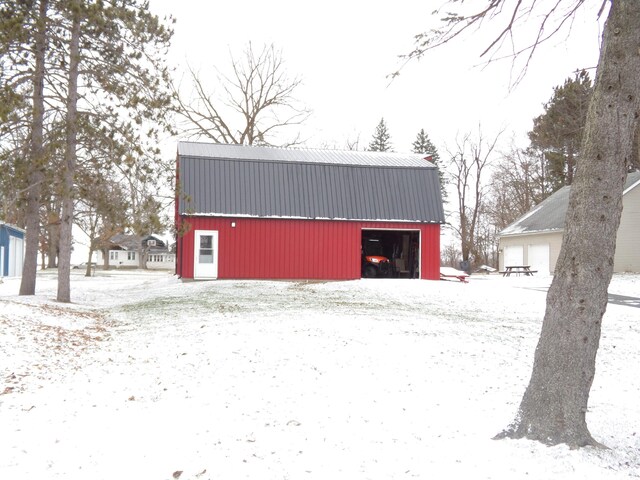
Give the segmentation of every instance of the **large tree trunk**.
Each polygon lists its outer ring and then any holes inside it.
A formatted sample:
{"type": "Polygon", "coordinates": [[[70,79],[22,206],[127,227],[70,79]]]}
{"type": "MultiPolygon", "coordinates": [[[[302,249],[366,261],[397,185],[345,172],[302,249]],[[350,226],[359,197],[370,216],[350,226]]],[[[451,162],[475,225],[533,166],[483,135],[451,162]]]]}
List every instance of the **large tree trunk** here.
{"type": "Polygon", "coordinates": [[[103,256],[104,264],[103,266],[104,270],[110,270],[110,253],[108,247],[103,247],[105,248],[101,248],[102,256],[103,256]]]}
{"type": "Polygon", "coordinates": [[[533,439],[549,444],[565,443],[573,447],[598,445],[587,428],[586,417],[589,394],[595,372],[595,362],[601,331],[601,323],[607,304],[607,290],[612,276],[616,239],[622,207],[622,193],[628,167],[633,163],[634,142],[640,110],[640,2],[636,0],[616,0],[611,3],[609,17],[605,27],[594,92],[589,109],[581,158],[571,190],[563,242],[553,281],[547,297],[547,306],[539,342],[535,354],[532,376],[523,397],[516,420],[502,436],[533,439]]]}
{"type": "Polygon", "coordinates": [[[40,200],[40,194],[44,177],[44,160],[43,133],[44,111],[44,87],[47,19],[48,0],[41,0],[39,5],[38,24],[35,36],[35,67],[33,77],[33,114],[31,138],[31,172],[29,176],[29,185],[25,221],[26,230],[25,239],[25,253],[21,283],[19,291],[19,295],[34,295],[35,291],[38,255],[40,220],[39,216],[40,200]]]}
{"type": "Polygon", "coordinates": [[[73,211],[73,188],[77,159],[77,112],[78,90],[78,69],[80,57],[79,49],[80,39],[80,14],[78,5],[74,5],[71,10],[73,16],[70,43],[69,81],[68,87],[66,127],[67,131],[65,161],[63,172],[62,205],[62,215],[60,233],[57,300],[61,302],[71,302],[70,275],[70,261],[72,241],[73,211]]]}
{"type": "Polygon", "coordinates": [[[92,262],[92,258],[94,253],[93,245],[92,247],[91,245],[88,254],[87,267],[85,271],[85,276],[88,277],[92,276],[94,272],[95,268],[92,262]]]}
{"type": "Polygon", "coordinates": [[[59,223],[56,222],[55,224],[51,224],[47,226],[45,230],[47,237],[47,253],[48,259],[47,268],[57,268],[58,263],[59,247],[59,223]]]}

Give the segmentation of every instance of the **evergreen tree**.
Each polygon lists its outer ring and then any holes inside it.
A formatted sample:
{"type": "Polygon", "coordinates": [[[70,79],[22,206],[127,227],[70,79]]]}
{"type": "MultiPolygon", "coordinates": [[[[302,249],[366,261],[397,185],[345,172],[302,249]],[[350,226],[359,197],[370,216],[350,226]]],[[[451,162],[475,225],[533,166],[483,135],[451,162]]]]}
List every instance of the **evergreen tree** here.
{"type": "Polygon", "coordinates": [[[568,78],[563,85],[555,87],[552,98],[545,105],[545,112],[541,115],[534,119],[534,128],[529,134],[532,147],[543,154],[546,162],[547,180],[549,188],[554,191],[565,185],[572,185],[577,162],[580,156],[582,138],[585,125],[588,106],[593,90],[592,82],[587,72],[583,70],[572,78],[568,78]]]}
{"type": "Polygon", "coordinates": [[[439,162],[440,158],[437,149],[423,129],[421,129],[412,145],[413,145],[413,152],[419,154],[424,154],[438,169],[442,199],[444,203],[447,197],[446,184],[446,178],[440,166],[439,162]]]}
{"type": "Polygon", "coordinates": [[[166,114],[171,100],[168,71],[164,59],[172,32],[150,13],[144,0],[106,0],[99,2],[87,0],[13,2],[9,0],[0,0],[0,155],[0,166],[17,174],[13,189],[0,181],[0,196],[10,198],[11,205],[2,209],[21,218],[21,224],[26,227],[25,258],[20,295],[34,295],[42,206],[44,201],[60,206],[57,234],[59,239],[48,238],[48,243],[59,251],[58,274],[58,301],[70,302],[70,264],[72,222],[76,220],[74,205],[79,199],[78,180],[86,162],[102,158],[100,162],[93,161],[91,168],[98,167],[102,177],[111,181],[121,171],[124,181],[130,181],[132,176],[141,175],[135,180],[152,184],[154,172],[162,167],[157,146],[159,129],[168,127],[166,114]],[[25,211],[21,215],[13,214],[17,208],[25,211]]]}
{"type": "Polygon", "coordinates": [[[62,211],[57,301],[70,302],[70,260],[75,197],[74,184],[79,161],[81,125],[90,122],[103,128],[92,130],[105,132],[115,126],[117,132],[129,131],[131,135],[119,139],[133,148],[124,160],[130,163],[129,173],[139,172],[145,177],[149,170],[141,164],[147,156],[144,150],[144,137],[134,125],[144,125],[147,137],[157,137],[157,127],[152,125],[164,123],[171,99],[168,89],[168,70],[163,59],[172,34],[148,9],[148,4],[140,0],[107,1],[95,3],[84,0],[73,0],[63,5],[58,12],[66,28],[63,32],[60,51],[65,60],[66,88],[65,108],[66,124],[65,155],[62,171],[62,211]]]}
{"type": "Polygon", "coordinates": [[[390,140],[390,135],[388,132],[386,124],[383,117],[378,125],[367,150],[381,152],[390,151],[392,147],[390,140]]]}

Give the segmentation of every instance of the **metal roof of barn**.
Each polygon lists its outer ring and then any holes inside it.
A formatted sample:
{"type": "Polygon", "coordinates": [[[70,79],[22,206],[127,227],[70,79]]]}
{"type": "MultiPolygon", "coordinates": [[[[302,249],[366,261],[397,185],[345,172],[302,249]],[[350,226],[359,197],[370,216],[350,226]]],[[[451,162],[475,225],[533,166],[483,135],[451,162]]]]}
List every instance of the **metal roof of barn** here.
{"type": "Polygon", "coordinates": [[[368,220],[445,223],[437,168],[422,155],[410,154],[324,150],[311,150],[180,142],[178,146],[180,191],[179,198],[179,213],[187,215],[242,216],[265,218],[282,218],[368,220]]]}
{"type": "MultiPolygon", "coordinates": [[[[565,218],[569,200],[570,186],[565,186],[560,189],[536,206],[524,215],[501,231],[499,235],[520,235],[534,233],[538,233],[562,231],[564,227],[565,218]]],[[[640,183],[640,171],[635,171],[628,174],[624,188],[624,193],[626,193],[640,183]]]]}
{"type": "Polygon", "coordinates": [[[388,167],[397,167],[436,168],[430,161],[426,160],[425,155],[409,153],[354,151],[288,148],[280,148],[264,146],[250,146],[193,142],[178,142],[178,155],[208,158],[224,158],[228,159],[304,163],[344,165],[354,165],[388,167]]]}

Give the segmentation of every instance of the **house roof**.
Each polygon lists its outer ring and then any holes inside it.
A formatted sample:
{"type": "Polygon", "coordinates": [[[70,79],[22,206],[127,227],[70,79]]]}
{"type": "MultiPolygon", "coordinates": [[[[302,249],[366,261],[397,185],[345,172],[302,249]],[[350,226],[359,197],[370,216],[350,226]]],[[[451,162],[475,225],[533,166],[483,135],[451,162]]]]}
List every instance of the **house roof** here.
{"type": "MultiPolygon", "coordinates": [[[[569,201],[570,186],[565,186],[554,193],[517,220],[504,229],[499,234],[503,236],[562,231],[564,228],[564,223],[569,201]]],[[[640,184],[640,170],[628,173],[624,188],[623,195],[640,184]]]]}
{"type": "Polygon", "coordinates": [[[6,223],[5,222],[0,220],[0,226],[3,226],[10,229],[17,231],[17,232],[26,233],[26,230],[23,229],[15,225],[6,223]]]}
{"type": "Polygon", "coordinates": [[[437,168],[422,155],[381,152],[369,152],[291,149],[183,142],[178,143],[179,178],[181,183],[178,212],[187,215],[242,216],[268,218],[286,218],[407,221],[445,223],[437,168]]]}
{"type": "Polygon", "coordinates": [[[167,248],[162,240],[157,237],[152,235],[142,236],[123,234],[116,234],[108,240],[114,245],[122,248],[125,250],[138,251],[142,246],[143,241],[153,239],[158,242],[156,246],[149,249],[152,250],[167,250],[167,248]]]}
{"type": "Polygon", "coordinates": [[[141,246],[142,237],[134,235],[122,234],[117,234],[112,237],[109,240],[112,244],[120,247],[126,250],[138,250],[141,246]]]}

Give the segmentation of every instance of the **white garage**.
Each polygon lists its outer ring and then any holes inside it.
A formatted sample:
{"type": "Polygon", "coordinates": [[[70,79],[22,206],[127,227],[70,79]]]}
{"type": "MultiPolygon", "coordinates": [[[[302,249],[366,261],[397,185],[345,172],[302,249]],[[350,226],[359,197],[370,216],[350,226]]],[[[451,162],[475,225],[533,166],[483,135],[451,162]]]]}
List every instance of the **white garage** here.
{"type": "MultiPolygon", "coordinates": [[[[553,273],[560,251],[564,230],[564,223],[569,200],[570,186],[565,186],[551,195],[502,231],[499,238],[500,270],[510,265],[528,265],[540,275],[553,273]]],[[[614,272],[640,272],[640,250],[637,246],[637,234],[640,228],[640,170],[628,173],[623,193],[623,210],[618,231],[614,264],[614,272]]]]}

